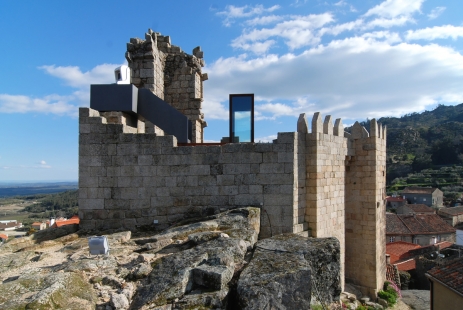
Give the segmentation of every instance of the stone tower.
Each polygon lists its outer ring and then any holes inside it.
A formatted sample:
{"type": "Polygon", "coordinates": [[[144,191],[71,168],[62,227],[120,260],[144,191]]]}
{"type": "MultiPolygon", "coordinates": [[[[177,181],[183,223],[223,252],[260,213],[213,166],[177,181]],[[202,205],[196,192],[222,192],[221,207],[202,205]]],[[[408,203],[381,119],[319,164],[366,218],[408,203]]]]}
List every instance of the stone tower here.
{"type": "Polygon", "coordinates": [[[131,38],[129,43],[127,43],[127,51],[125,55],[131,70],[131,83],[140,88],[146,88],[188,117],[192,124],[192,135],[193,143],[203,143],[203,129],[208,125],[204,120],[204,114],[200,112],[203,99],[203,81],[207,80],[207,74],[203,74],[201,69],[204,65],[203,53],[200,47],[195,48],[192,55],[183,52],[180,47],[171,44],[170,36],[164,36],[149,29],[145,36],[145,40],[137,38],[131,38]]]}
{"type": "Polygon", "coordinates": [[[386,128],[384,128],[373,119],[370,124],[370,134],[357,121],[353,126],[351,135],[349,139],[353,146],[355,155],[349,158],[346,167],[345,189],[346,193],[345,214],[346,232],[345,236],[346,248],[346,270],[345,279],[361,287],[365,295],[376,296],[377,290],[382,288],[386,275],[385,252],[386,237],[385,230],[385,210],[386,160],[386,128]]]}

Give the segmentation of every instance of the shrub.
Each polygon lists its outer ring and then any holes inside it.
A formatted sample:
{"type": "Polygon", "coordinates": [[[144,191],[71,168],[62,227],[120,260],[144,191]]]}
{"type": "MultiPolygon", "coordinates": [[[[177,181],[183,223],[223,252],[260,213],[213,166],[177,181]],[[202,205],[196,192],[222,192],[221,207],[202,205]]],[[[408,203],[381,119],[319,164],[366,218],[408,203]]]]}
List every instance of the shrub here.
{"type": "Polygon", "coordinates": [[[392,293],[389,291],[384,291],[382,290],[378,292],[378,297],[379,297],[387,301],[388,305],[392,306],[393,305],[395,304],[397,300],[393,293],[392,293]]]}
{"type": "Polygon", "coordinates": [[[388,284],[386,289],[387,291],[392,293],[395,294],[397,300],[398,297],[402,298],[401,292],[397,285],[395,284],[396,283],[385,281],[389,283],[388,284]]]}

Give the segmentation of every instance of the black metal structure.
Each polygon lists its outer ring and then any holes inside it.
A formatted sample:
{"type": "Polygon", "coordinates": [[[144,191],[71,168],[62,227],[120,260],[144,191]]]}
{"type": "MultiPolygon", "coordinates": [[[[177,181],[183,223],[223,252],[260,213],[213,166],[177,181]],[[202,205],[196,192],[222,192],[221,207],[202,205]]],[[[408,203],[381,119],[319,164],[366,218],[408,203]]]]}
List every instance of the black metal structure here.
{"type": "Polygon", "coordinates": [[[138,92],[138,88],[132,84],[99,84],[90,86],[90,108],[97,110],[101,112],[116,111],[131,113],[137,113],[138,92]]]}
{"type": "Polygon", "coordinates": [[[191,122],[186,116],[181,113],[147,89],[141,88],[139,89],[132,84],[106,84],[102,85],[91,85],[90,97],[90,107],[101,112],[118,111],[141,115],[141,116],[160,128],[167,134],[174,135],[179,143],[189,143],[192,139],[192,126],[191,122]]]}
{"type": "Polygon", "coordinates": [[[192,140],[191,123],[186,116],[181,113],[164,101],[155,95],[148,89],[140,88],[138,94],[138,114],[142,116],[163,130],[166,134],[173,135],[177,137],[178,142],[182,143],[186,143],[192,140]]]}
{"type": "Polygon", "coordinates": [[[230,139],[229,141],[233,143],[236,142],[254,142],[254,94],[229,94],[229,115],[230,129],[229,133],[230,139]]]}

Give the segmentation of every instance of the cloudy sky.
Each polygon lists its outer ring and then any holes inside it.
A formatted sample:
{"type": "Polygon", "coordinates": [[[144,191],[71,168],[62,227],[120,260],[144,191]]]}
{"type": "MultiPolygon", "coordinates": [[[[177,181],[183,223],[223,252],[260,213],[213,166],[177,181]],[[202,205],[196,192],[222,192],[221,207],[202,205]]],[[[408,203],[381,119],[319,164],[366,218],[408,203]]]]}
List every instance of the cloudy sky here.
{"type": "Polygon", "coordinates": [[[78,180],[78,106],[89,106],[89,84],[113,83],[113,69],[124,63],[125,46],[131,37],[143,37],[148,28],[171,37],[172,43],[189,52],[199,44],[204,52],[209,80],[204,83],[205,97],[203,108],[208,125],[205,134],[206,141],[216,141],[228,134],[228,93],[254,93],[256,97],[256,141],[271,141],[278,132],[295,131],[298,114],[319,112],[343,119],[343,123],[348,125],[357,120],[393,116],[433,109],[438,104],[452,105],[463,103],[463,5],[460,1],[414,0],[358,1],[340,0],[246,1],[106,1],[3,1],[0,13],[0,34],[3,42],[0,51],[0,181],[78,180]]]}

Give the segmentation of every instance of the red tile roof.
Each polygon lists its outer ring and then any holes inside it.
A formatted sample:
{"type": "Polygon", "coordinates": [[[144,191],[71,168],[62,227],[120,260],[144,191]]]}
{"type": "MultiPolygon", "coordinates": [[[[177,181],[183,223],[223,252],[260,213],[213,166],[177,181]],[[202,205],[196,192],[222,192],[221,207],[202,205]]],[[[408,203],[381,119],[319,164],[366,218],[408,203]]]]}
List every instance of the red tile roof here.
{"type": "Polygon", "coordinates": [[[403,214],[397,215],[398,214],[386,213],[386,234],[393,235],[401,235],[405,234],[407,235],[422,234],[451,233],[455,233],[456,229],[451,226],[436,214],[419,214],[407,215],[403,214]]]}
{"type": "Polygon", "coordinates": [[[6,240],[8,239],[8,235],[4,234],[1,234],[0,232],[0,238],[6,240]]]}
{"type": "Polygon", "coordinates": [[[408,204],[407,207],[416,213],[420,213],[424,212],[429,213],[435,213],[435,210],[428,206],[424,204],[408,204]]]}
{"type": "Polygon", "coordinates": [[[458,215],[463,214],[463,206],[459,206],[457,207],[442,208],[439,210],[439,214],[443,214],[442,213],[449,216],[454,216],[458,215]]]}
{"type": "Polygon", "coordinates": [[[443,283],[463,295],[463,258],[462,258],[443,266],[437,266],[428,271],[427,273],[439,281],[443,283]]]}
{"type": "Polygon", "coordinates": [[[391,263],[395,263],[401,259],[406,258],[409,251],[414,249],[421,248],[421,246],[416,244],[406,242],[402,241],[396,241],[398,242],[394,242],[386,244],[386,254],[389,254],[390,256],[391,263]]]}
{"type": "Polygon", "coordinates": [[[410,231],[398,217],[396,214],[392,213],[386,213],[386,234],[410,234],[410,231]]]}
{"type": "Polygon", "coordinates": [[[397,267],[399,271],[407,271],[411,270],[416,269],[416,264],[415,259],[411,259],[401,262],[395,264],[397,267]]]}
{"type": "Polygon", "coordinates": [[[76,215],[67,220],[59,220],[55,221],[55,223],[51,226],[54,227],[59,227],[67,225],[75,224],[79,224],[80,222],[80,220],[78,216],[76,215]]]}
{"type": "Polygon", "coordinates": [[[39,226],[43,224],[40,222],[35,222],[30,225],[35,226],[39,226]]]}
{"type": "Polygon", "coordinates": [[[440,249],[443,249],[451,246],[454,244],[452,243],[453,242],[443,241],[435,244],[436,246],[438,245],[440,249]]]}
{"type": "Polygon", "coordinates": [[[414,194],[412,193],[421,194],[431,194],[439,188],[421,187],[406,187],[402,192],[402,194],[414,194]]]}

